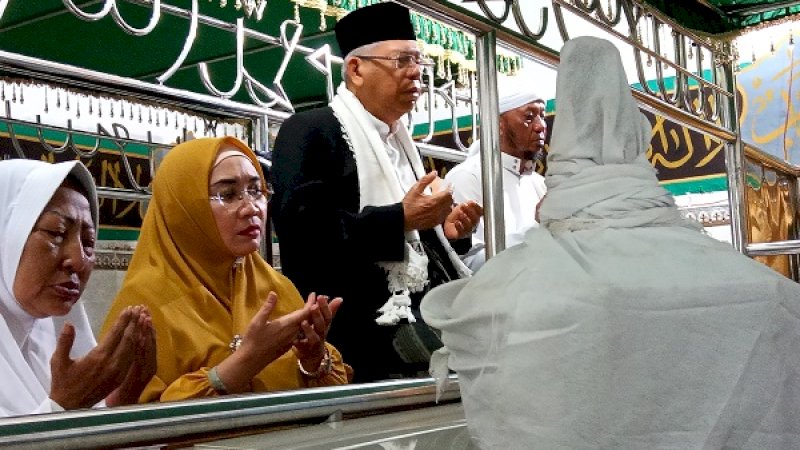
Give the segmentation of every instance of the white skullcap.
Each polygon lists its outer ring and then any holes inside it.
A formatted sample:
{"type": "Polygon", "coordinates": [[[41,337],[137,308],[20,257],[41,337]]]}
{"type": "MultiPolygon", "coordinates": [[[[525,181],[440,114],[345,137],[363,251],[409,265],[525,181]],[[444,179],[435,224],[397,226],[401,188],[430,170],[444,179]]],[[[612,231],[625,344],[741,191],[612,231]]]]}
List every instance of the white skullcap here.
{"type": "Polygon", "coordinates": [[[534,90],[533,86],[537,83],[529,77],[518,75],[516,76],[508,76],[498,77],[499,114],[502,114],[508,111],[522,106],[535,101],[544,101],[541,95],[534,90]]]}

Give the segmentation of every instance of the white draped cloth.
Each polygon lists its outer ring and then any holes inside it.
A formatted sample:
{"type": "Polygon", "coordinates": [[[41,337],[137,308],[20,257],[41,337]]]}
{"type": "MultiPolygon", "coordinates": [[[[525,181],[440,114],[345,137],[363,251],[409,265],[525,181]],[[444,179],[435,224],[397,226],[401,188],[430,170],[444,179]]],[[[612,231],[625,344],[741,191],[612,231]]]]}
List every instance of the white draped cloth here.
{"type": "Polygon", "coordinates": [[[447,365],[457,372],[470,433],[481,448],[604,449],[800,449],[800,286],[702,233],[696,225],[682,221],[670,195],[660,185],[645,156],[651,129],[633,101],[616,47],[602,39],[583,37],[569,40],[562,49],[557,81],[556,113],[546,180],[549,189],[540,211],[541,227],[527,231],[525,242],[494,257],[471,280],[460,280],[432,290],[421,302],[425,322],[441,330],[445,346],[431,361],[436,376],[446,375],[447,365]]]}
{"type": "Polygon", "coordinates": [[[65,320],[71,322],[76,328],[76,338],[70,355],[74,358],[83,355],[96,345],[82,302],[77,302],[66,316],[38,319],[31,316],[22,309],[13,293],[13,286],[24,245],[39,216],[57,189],[71,172],[89,192],[92,217],[96,227],[98,218],[95,188],[91,176],[85,166],[77,161],[54,164],[29,160],[0,161],[0,377],[0,417],[50,412],[60,410],[59,406],[49,399],[51,377],[50,360],[65,320]]]}

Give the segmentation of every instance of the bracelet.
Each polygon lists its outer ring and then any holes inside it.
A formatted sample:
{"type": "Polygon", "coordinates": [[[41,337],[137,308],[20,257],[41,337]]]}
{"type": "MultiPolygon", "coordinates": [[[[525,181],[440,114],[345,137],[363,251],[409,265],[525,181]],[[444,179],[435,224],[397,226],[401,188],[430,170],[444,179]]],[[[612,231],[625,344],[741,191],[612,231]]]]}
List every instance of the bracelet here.
{"type": "Polygon", "coordinates": [[[232,353],[239,349],[241,346],[243,342],[243,338],[241,335],[237,334],[235,335],[234,335],[231,341],[228,346],[229,346],[229,348],[232,353]]]}
{"type": "Polygon", "coordinates": [[[303,366],[300,359],[298,357],[297,362],[299,371],[305,376],[311,378],[318,378],[322,376],[326,375],[330,373],[332,369],[332,362],[329,351],[327,347],[325,347],[325,353],[321,361],[319,366],[316,371],[312,372],[307,371],[303,366]]]}
{"type": "Polygon", "coordinates": [[[217,367],[215,366],[208,371],[207,375],[209,382],[212,387],[218,394],[223,395],[227,395],[228,391],[222,380],[220,378],[217,372],[217,367]]]}

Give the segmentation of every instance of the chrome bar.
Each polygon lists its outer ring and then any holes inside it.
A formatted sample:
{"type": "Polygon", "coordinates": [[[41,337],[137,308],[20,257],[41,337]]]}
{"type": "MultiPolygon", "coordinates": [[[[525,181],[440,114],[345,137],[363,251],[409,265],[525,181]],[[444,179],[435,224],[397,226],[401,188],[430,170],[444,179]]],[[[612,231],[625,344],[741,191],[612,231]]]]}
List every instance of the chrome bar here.
{"type": "Polygon", "coordinates": [[[505,249],[505,233],[501,154],[500,155],[499,114],[496,62],[496,36],[494,31],[478,36],[476,44],[478,65],[478,83],[480,103],[480,155],[482,171],[483,202],[484,214],[483,218],[485,245],[485,257],[487,261],[498,253],[505,249]]]}
{"type": "Polygon", "coordinates": [[[800,176],[800,167],[791,164],[785,161],[765,152],[757,147],[750,144],[744,144],[744,152],[746,159],[750,159],[760,165],[771,168],[776,171],[796,178],[800,176]]]}
{"type": "Polygon", "coordinates": [[[552,68],[557,66],[558,58],[553,50],[547,48],[537,43],[530,38],[506,28],[453,3],[442,0],[392,0],[436,20],[477,35],[494,32],[498,41],[509,47],[514,51],[531,57],[552,68]]]}
{"type": "Polygon", "coordinates": [[[35,78],[47,79],[121,95],[130,94],[134,91],[148,93],[139,97],[148,100],[190,109],[202,106],[205,110],[218,114],[222,112],[237,116],[258,117],[265,115],[286,119],[289,114],[253,105],[228,100],[184,90],[172,88],[161,85],[104,73],[69,65],[40,59],[0,50],[0,68],[15,72],[19,72],[35,78]],[[22,72],[18,69],[37,72],[37,73],[22,72]]]}
{"type": "Polygon", "coordinates": [[[457,163],[463,161],[467,156],[465,152],[448,148],[425,143],[416,142],[415,144],[422,155],[448,161],[452,161],[457,163]]]}
{"type": "MultiPolygon", "coordinates": [[[[724,105],[718,105],[718,107],[728,106],[723,112],[723,125],[735,132],[736,140],[725,144],[725,162],[727,176],[731,223],[731,234],[732,244],[735,249],[743,253],[746,251],[748,237],[746,232],[747,214],[745,200],[745,187],[746,183],[744,169],[745,156],[739,121],[738,106],[736,96],[724,105]]],[[[729,92],[736,92],[736,81],[733,71],[733,65],[736,61],[725,61],[719,68],[720,74],[729,92]]]]}
{"type": "Polygon", "coordinates": [[[751,256],[789,255],[800,254],[800,240],[788,240],[784,241],[780,241],[763,243],[751,243],[746,246],[746,255],[751,256]]]}
{"type": "Polygon", "coordinates": [[[728,198],[730,208],[731,226],[731,242],[734,248],[744,253],[747,239],[744,227],[746,223],[746,208],[744,204],[744,172],[742,150],[742,142],[739,137],[734,143],[725,143],[725,162],[727,175],[728,189],[728,198]]]}
{"type": "Polygon", "coordinates": [[[113,188],[98,186],[97,189],[97,194],[99,198],[106,198],[116,200],[139,201],[148,201],[152,195],[143,191],[138,191],[127,189],[113,188]]]}
{"type": "MultiPolygon", "coordinates": [[[[0,446],[12,446],[17,449],[33,449],[50,448],[69,449],[104,448],[150,443],[162,444],[180,439],[183,444],[193,436],[202,435],[204,439],[226,432],[252,427],[266,427],[272,425],[290,425],[299,421],[322,420],[333,415],[381,411],[401,407],[421,407],[435,405],[436,387],[433,378],[423,378],[331,387],[313,388],[275,393],[218,397],[218,398],[59,413],[50,415],[34,415],[0,420],[0,446]]],[[[453,375],[439,401],[457,401],[460,397],[457,378],[453,375]]]]}
{"type": "MultiPolygon", "coordinates": [[[[393,0],[446,24],[477,34],[493,31],[499,44],[513,52],[525,55],[550,68],[557,68],[559,58],[556,51],[543,46],[530,38],[515,32],[459,6],[442,0],[393,0]]],[[[691,129],[710,134],[717,138],[731,141],[735,139],[735,133],[711,121],[703,119],[655,97],[639,91],[633,91],[634,97],[653,112],[679,121],[691,129]]],[[[696,80],[700,85],[712,89],[716,94],[732,101],[734,95],[724,86],[718,86],[705,80],[701,77],[685,68],[670,61],[646,47],[635,42],[600,21],[589,16],[564,0],[552,0],[554,6],[562,6],[571,12],[579,14],[582,19],[616,36],[632,46],[671,66],[681,75],[696,80]]],[[[680,34],[697,43],[698,49],[705,48],[714,53],[714,49],[706,44],[706,39],[694,34],[678,25],[672,20],[654,9],[639,3],[633,3],[656,17],[658,21],[680,31],[680,34]]]]}

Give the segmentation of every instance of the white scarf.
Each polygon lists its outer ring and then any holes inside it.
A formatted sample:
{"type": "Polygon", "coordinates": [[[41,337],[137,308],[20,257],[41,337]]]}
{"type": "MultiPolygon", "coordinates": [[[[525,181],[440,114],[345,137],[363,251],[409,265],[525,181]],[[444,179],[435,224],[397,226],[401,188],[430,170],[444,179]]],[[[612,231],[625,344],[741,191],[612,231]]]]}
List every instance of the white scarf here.
{"type": "MultiPolygon", "coordinates": [[[[401,202],[406,194],[385,149],[385,145],[370,119],[371,115],[350,90],[342,83],[337,89],[337,94],[330,104],[336,117],[342,126],[344,138],[353,153],[356,162],[360,193],[360,207],[386,205],[401,202]]],[[[377,311],[381,314],[375,321],[381,325],[395,325],[402,319],[414,322],[415,318],[410,309],[411,301],[408,293],[422,291],[428,283],[428,259],[421,246],[418,232],[414,230],[406,233],[406,248],[404,262],[381,262],[377,264],[387,272],[388,289],[393,293],[389,300],[377,311]]],[[[397,124],[398,131],[395,135],[418,180],[425,175],[421,159],[406,128],[401,124],[397,124]]],[[[446,239],[441,226],[436,226],[435,231],[460,276],[470,276],[470,271],[461,261],[446,239]]]]}
{"type": "Polygon", "coordinates": [[[39,216],[67,175],[71,173],[77,176],[90,194],[91,213],[97,225],[97,206],[94,187],[90,175],[84,166],[77,161],[56,164],[27,160],[0,161],[0,373],[3,377],[0,387],[0,417],[50,412],[53,404],[48,400],[51,379],[50,359],[55,349],[58,336],[65,321],[71,322],[76,328],[76,337],[70,357],[76,358],[83,355],[96,345],[83,305],[79,301],[66,316],[38,319],[31,316],[22,309],[13,293],[13,286],[23,249],[30,233],[39,216]]]}

